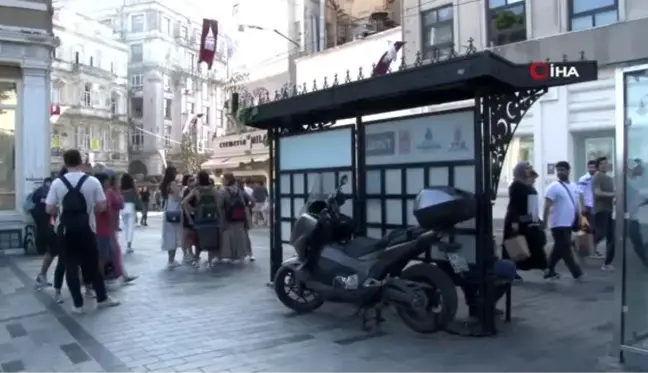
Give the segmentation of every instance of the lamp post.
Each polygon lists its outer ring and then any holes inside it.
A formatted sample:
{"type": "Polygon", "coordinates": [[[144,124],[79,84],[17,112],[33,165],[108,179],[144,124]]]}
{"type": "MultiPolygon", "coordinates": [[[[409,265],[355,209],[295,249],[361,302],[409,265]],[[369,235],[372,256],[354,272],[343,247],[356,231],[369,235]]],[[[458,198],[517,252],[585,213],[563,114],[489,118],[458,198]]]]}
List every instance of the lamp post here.
{"type": "Polygon", "coordinates": [[[239,32],[243,32],[247,29],[253,29],[261,31],[270,31],[274,33],[298,47],[298,48],[301,47],[300,43],[292,39],[281,32],[279,30],[275,29],[268,28],[256,25],[239,25],[239,32]]]}

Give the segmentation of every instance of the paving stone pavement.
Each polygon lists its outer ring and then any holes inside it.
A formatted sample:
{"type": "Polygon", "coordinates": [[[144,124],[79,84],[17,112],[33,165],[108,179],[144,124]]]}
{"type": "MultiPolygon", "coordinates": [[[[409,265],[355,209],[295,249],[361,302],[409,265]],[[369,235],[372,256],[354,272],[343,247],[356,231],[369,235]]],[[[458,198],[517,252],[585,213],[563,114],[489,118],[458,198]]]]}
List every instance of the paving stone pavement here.
{"type": "Polygon", "coordinates": [[[69,316],[70,298],[61,306],[52,303],[51,290],[35,291],[32,282],[40,264],[40,258],[22,256],[0,257],[0,371],[157,371],[161,372],[228,371],[589,371],[618,370],[609,356],[612,333],[612,277],[596,270],[597,262],[588,265],[589,279],[582,284],[566,279],[546,284],[535,274],[525,275],[525,282],[516,286],[513,292],[513,321],[494,338],[473,339],[445,334],[419,335],[410,331],[390,312],[381,332],[363,332],[353,309],[343,305],[326,305],[311,315],[296,315],[279,304],[271,290],[265,286],[269,274],[268,231],[260,228],[251,232],[257,262],[237,266],[224,265],[213,271],[180,267],[170,271],[165,268],[165,254],[159,250],[160,219],[153,218],[150,226],[136,230],[135,253],[126,257],[125,262],[130,271],[141,276],[134,285],[121,288],[114,295],[124,302],[121,306],[77,316],[69,316]]]}

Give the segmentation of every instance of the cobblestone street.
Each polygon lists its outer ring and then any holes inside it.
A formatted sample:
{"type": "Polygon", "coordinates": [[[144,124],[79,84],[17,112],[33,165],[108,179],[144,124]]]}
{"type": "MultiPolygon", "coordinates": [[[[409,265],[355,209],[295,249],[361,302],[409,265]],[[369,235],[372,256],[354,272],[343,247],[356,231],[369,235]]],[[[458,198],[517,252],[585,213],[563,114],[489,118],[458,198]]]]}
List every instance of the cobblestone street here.
{"type": "Polygon", "coordinates": [[[181,267],[171,270],[165,269],[165,254],[159,250],[160,218],[152,218],[150,227],[136,229],[135,253],[124,259],[130,271],[141,276],[134,285],[121,288],[114,295],[124,302],[121,306],[77,316],[70,315],[71,300],[66,292],[64,305],[54,304],[51,289],[35,292],[33,280],[42,261],[38,257],[0,256],[0,371],[177,371],[475,371],[610,371],[614,358],[608,356],[612,334],[612,275],[597,271],[598,261],[588,264],[589,278],[583,284],[565,278],[555,283],[544,283],[537,274],[525,274],[525,282],[515,286],[513,293],[513,321],[495,338],[474,339],[439,333],[423,337],[410,331],[390,312],[381,332],[363,332],[352,308],[341,305],[326,305],[313,314],[298,316],[281,305],[268,287],[268,231],[263,229],[253,230],[252,238],[257,261],[238,266],[224,265],[213,271],[181,267]]]}

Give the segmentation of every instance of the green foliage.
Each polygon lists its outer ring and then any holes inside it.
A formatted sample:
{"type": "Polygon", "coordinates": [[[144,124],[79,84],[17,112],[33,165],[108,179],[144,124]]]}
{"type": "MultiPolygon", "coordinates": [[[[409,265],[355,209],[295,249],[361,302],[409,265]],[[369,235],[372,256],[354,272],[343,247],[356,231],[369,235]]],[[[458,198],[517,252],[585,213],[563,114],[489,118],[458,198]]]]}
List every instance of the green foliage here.
{"type": "Polygon", "coordinates": [[[180,161],[178,165],[176,165],[179,171],[183,173],[197,173],[201,168],[201,164],[207,161],[209,157],[204,154],[199,153],[196,148],[195,131],[192,131],[192,133],[183,135],[180,146],[180,161]]]}
{"type": "MultiPolygon", "coordinates": [[[[257,115],[258,111],[257,107],[255,105],[254,107],[240,108],[236,114],[236,122],[237,126],[242,127],[243,127],[253,120],[256,115],[257,115]]],[[[238,128],[241,129],[245,129],[243,128],[238,128]]]]}

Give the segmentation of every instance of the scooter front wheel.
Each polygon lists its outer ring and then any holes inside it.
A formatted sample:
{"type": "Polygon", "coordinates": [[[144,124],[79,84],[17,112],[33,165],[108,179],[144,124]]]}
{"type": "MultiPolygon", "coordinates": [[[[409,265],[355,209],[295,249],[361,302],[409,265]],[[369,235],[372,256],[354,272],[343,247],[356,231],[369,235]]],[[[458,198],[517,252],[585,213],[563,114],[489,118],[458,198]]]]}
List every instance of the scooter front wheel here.
{"type": "Polygon", "coordinates": [[[404,270],[400,276],[401,279],[405,279],[426,285],[420,289],[419,299],[416,300],[417,304],[413,304],[412,307],[397,307],[397,312],[405,324],[413,330],[419,333],[433,333],[445,329],[450,322],[453,321],[456,315],[458,306],[458,297],[455,285],[450,277],[442,270],[436,266],[428,264],[419,264],[408,267],[404,270]]]}
{"type": "Polygon", "coordinates": [[[303,287],[298,286],[295,276],[295,269],[291,267],[283,266],[276,272],[274,283],[275,293],[282,304],[291,309],[299,313],[307,313],[312,312],[322,306],[323,300],[321,296],[313,291],[303,287]]]}

